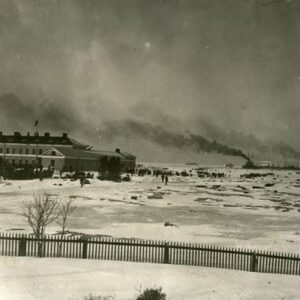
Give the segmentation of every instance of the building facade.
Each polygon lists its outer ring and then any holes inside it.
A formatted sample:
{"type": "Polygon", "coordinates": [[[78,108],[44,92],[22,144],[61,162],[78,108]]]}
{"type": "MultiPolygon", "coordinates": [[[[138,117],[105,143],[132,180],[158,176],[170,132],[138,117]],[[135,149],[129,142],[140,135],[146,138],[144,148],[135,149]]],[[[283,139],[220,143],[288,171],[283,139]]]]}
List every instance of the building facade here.
{"type": "Polygon", "coordinates": [[[115,151],[109,151],[91,150],[91,147],[68,137],[67,133],[63,133],[62,136],[51,136],[50,133],[46,133],[42,136],[36,134],[32,135],[28,134],[22,136],[19,132],[15,132],[14,135],[4,135],[0,131],[0,160],[4,161],[7,163],[18,166],[33,165],[36,167],[51,168],[60,171],[98,171],[100,165],[101,157],[116,158],[120,160],[122,171],[131,171],[135,170],[136,156],[127,153],[123,153],[118,149],[115,151]]]}

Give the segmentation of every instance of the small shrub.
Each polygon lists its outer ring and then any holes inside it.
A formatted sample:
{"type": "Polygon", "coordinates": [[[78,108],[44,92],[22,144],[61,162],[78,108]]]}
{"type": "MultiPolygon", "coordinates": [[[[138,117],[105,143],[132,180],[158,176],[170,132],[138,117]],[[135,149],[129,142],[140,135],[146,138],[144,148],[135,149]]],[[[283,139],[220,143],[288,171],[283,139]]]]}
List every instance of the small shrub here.
{"type": "Polygon", "coordinates": [[[144,290],[136,299],[137,300],[166,300],[166,294],[162,292],[162,288],[160,287],[158,288],[153,288],[144,290]]]}

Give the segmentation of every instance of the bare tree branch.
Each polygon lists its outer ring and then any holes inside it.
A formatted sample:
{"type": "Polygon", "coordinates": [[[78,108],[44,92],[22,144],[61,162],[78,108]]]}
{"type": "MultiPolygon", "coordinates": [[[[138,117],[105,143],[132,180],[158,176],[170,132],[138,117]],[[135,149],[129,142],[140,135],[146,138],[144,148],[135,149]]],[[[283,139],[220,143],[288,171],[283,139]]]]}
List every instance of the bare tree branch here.
{"type": "Polygon", "coordinates": [[[59,224],[61,228],[61,237],[62,235],[62,238],[65,233],[68,223],[67,224],[68,218],[72,213],[73,213],[76,208],[77,207],[72,204],[73,202],[71,198],[69,198],[69,199],[60,205],[58,212],[59,218],[57,222],[57,224],[59,224]]]}
{"type": "Polygon", "coordinates": [[[47,226],[48,225],[53,222],[59,217],[58,212],[59,206],[57,200],[50,199],[50,197],[46,192],[41,192],[33,195],[33,200],[28,203],[24,204],[21,215],[24,217],[32,229],[36,237],[39,238],[43,235],[47,226]]]}

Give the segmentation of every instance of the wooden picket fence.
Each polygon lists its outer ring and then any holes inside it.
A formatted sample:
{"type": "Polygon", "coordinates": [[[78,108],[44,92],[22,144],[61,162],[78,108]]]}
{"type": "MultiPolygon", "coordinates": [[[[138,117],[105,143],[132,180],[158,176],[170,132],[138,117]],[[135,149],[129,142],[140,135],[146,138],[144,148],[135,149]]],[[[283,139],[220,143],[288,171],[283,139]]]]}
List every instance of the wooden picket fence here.
{"type": "Polygon", "coordinates": [[[39,239],[29,235],[0,233],[0,255],[9,256],[57,257],[89,259],[116,260],[123,261],[187,265],[230,269],[256,272],[300,275],[300,258],[298,254],[290,254],[267,251],[257,251],[246,249],[237,249],[212,245],[202,245],[189,243],[171,242],[147,240],[118,239],[103,237],[88,237],[84,238],[74,237],[63,237],[50,235],[46,235],[39,239]]]}

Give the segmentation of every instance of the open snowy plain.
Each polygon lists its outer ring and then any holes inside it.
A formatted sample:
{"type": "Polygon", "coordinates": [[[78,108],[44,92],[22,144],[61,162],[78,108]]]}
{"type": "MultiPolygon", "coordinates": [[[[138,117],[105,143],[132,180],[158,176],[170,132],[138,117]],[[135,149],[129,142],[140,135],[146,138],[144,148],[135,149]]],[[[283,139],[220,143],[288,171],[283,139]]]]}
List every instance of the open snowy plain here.
{"type": "MultiPolygon", "coordinates": [[[[240,169],[217,169],[218,172],[224,172],[226,177],[219,179],[205,178],[176,176],[170,177],[168,185],[162,184],[160,177],[149,176],[141,177],[133,176],[131,182],[114,183],[92,179],[91,184],[80,187],[79,181],[74,181],[59,179],[53,179],[26,181],[6,181],[0,183],[0,230],[10,232],[30,232],[30,228],[20,214],[22,205],[32,199],[34,193],[44,191],[61,201],[69,197],[73,199],[77,208],[70,218],[68,230],[81,234],[102,235],[117,237],[154,239],[202,243],[210,243],[238,247],[247,247],[268,250],[291,252],[299,252],[300,246],[300,174],[294,171],[274,171],[266,170],[254,171],[265,174],[271,172],[275,175],[252,178],[241,178],[240,175],[254,172],[240,169]],[[176,225],[169,227],[163,225],[168,221],[176,225]]],[[[55,223],[47,227],[47,233],[55,233],[59,228],[55,223]]]]}
{"type": "MultiPolygon", "coordinates": [[[[22,205],[32,199],[34,193],[44,191],[61,201],[71,197],[77,207],[69,220],[69,234],[78,235],[86,234],[90,235],[178,241],[277,251],[295,253],[299,253],[300,245],[300,173],[292,171],[225,169],[215,169],[210,171],[225,173],[225,178],[198,178],[191,166],[173,167],[173,170],[184,170],[194,175],[189,177],[171,176],[168,185],[162,184],[160,177],[150,176],[139,177],[134,175],[130,182],[115,183],[93,179],[81,189],[79,182],[66,179],[53,179],[26,181],[1,181],[0,186],[0,232],[30,233],[30,228],[20,214],[22,205]],[[270,175],[252,178],[241,178],[241,175],[253,172],[270,175]],[[176,226],[163,226],[168,221],[176,226]]],[[[118,262],[87,261],[63,259],[11,258],[1,257],[0,266],[0,299],[48,299],[79,299],[91,293],[115,296],[115,299],[134,299],[137,287],[162,286],[172,299],[300,299],[298,288],[300,284],[299,276],[264,274],[253,274],[245,272],[189,267],[118,262]],[[86,280],[86,287],[77,292],[77,287],[86,280]]],[[[47,233],[56,233],[60,228],[54,223],[47,227],[47,233]]]]}

